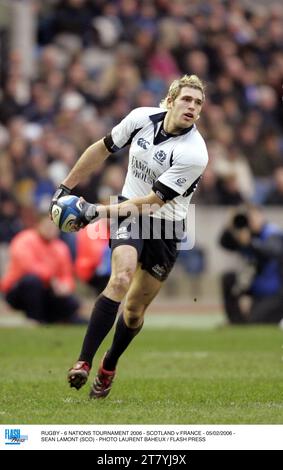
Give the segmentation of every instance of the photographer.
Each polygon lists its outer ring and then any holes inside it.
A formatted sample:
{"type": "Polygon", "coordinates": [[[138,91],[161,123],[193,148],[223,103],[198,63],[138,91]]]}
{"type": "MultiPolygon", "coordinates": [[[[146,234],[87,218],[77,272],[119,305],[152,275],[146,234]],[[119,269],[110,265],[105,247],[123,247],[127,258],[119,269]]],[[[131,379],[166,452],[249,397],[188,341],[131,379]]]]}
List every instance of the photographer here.
{"type": "Polygon", "coordinates": [[[246,261],[246,267],[240,272],[226,272],[222,277],[222,289],[225,311],[231,324],[254,323],[279,323],[283,316],[283,231],[275,225],[266,221],[260,207],[250,206],[243,211],[235,214],[229,226],[225,228],[220,238],[220,245],[227,250],[239,253],[246,261]]]}

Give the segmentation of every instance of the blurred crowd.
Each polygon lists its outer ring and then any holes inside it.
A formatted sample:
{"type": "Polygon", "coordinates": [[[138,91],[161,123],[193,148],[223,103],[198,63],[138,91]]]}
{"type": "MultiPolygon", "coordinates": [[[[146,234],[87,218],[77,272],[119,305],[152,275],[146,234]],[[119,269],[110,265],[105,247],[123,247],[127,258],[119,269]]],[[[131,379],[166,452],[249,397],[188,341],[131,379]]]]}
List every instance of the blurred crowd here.
{"type": "MultiPolygon", "coordinates": [[[[235,0],[141,0],[49,0],[42,2],[35,0],[33,6],[37,24],[36,39],[33,50],[35,69],[32,77],[23,75],[21,64],[23,59],[17,50],[10,51],[1,79],[0,104],[0,243],[9,243],[17,232],[32,225],[35,213],[46,210],[52,194],[86,147],[109,132],[131,109],[141,106],[158,106],[173,79],[185,73],[198,75],[207,85],[205,105],[198,126],[208,145],[210,161],[193,202],[206,205],[237,205],[248,202],[266,205],[283,205],[283,142],[282,125],[283,119],[282,96],[283,61],[283,3],[242,2],[235,0]]],[[[89,202],[105,201],[110,195],[120,193],[127,166],[127,151],[123,150],[107,160],[106,165],[76,188],[75,194],[84,196],[89,202]]]]}

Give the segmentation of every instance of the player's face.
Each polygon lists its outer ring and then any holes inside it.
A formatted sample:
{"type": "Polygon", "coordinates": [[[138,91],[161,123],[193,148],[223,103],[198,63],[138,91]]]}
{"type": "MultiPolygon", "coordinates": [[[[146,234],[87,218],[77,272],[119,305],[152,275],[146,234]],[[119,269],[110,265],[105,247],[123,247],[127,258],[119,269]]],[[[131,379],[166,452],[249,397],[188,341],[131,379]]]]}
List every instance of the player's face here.
{"type": "Polygon", "coordinates": [[[179,95],[175,99],[175,100],[169,103],[168,122],[171,128],[171,132],[175,130],[188,128],[197,120],[201,111],[202,106],[203,102],[203,98],[202,94],[200,90],[189,87],[183,87],[180,91],[179,95]]]}

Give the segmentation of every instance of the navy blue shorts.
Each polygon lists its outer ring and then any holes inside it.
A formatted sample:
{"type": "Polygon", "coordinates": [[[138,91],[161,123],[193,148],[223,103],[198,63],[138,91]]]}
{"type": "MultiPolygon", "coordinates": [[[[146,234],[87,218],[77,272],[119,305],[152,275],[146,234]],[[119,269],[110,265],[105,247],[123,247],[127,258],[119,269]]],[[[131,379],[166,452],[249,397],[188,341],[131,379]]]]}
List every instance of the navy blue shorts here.
{"type": "Polygon", "coordinates": [[[147,271],[154,277],[160,281],[166,280],[176,261],[178,254],[177,244],[184,236],[184,221],[172,222],[161,219],[157,222],[154,218],[147,216],[141,216],[136,220],[135,216],[131,219],[124,217],[119,217],[118,220],[112,222],[110,231],[111,232],[109,245],[112,251],[118,246],[125,245],[132,246],[137,250],[138,256],[138,261],[141,265],[141,268],[147,271]]]}

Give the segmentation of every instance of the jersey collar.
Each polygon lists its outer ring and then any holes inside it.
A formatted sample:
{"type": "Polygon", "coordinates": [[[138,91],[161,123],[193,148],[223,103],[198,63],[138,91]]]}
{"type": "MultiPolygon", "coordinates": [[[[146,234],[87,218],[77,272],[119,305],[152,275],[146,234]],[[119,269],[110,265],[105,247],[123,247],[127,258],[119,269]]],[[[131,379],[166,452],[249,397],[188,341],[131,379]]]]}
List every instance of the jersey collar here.
{"type": "Polygon", "coordinates": [[[166,141],[171,138],[175,138],[190,132],[194,125],[193,125],[188,128],[183,129],[180,133],[181,134],[171,134],[167,132],[163,129],[163,124],[165,116],[167,112],[168,111],[165,111],[160,113],[149,116],[149,117],[153,123],[154,127],[154,137],[153,141],[154,145],[157,145],[161,143],[166,141]],[[160,125],[158,124],[161,123],[160,125]]]}
{"type": "MultiPolygon", "coordinates": [[[[164,121],[165,116],[167,112],[168,111],[164,111],[157,114],[151,115],[149,117],[153,123],[154,124],[154,128],[156,129],[157,123],[161,121],[164,121]]],[[[159,128],[163,130],[162,131],[163,135],[166,135],[168,138],[173,137],[177,137],[181,135],[183,135],[191,131],[194,126],[194,124],[193,124],[189,127],[184,129],[178,134],[172,134],[168,133],[163,129],[163,125],[159,128]]]]}
{"type": "Polygon", "coordinates": [[[151,115],[149,117],[154,124],[156,124],[164,119],[167,112],[168,111],[164,111],[157,114],[151,115]]]}

